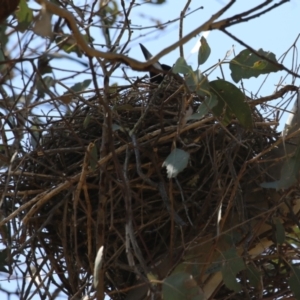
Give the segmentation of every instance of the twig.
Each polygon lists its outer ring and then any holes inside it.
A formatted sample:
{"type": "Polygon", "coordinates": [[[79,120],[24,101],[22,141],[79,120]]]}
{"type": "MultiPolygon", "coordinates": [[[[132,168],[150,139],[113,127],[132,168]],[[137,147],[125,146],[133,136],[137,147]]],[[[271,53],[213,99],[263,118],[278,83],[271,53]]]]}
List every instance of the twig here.
{"type": "Polygon", "coordinates": [[[130,66],[133,70],[142,71],[148,71],[152,70],[157,71],[152,65],[156,62],[163,56],[174,50],[179,46],[184,44],[193,38],[198,34],[203,31],[218,29],[227,25],[226,20],[222,22],[221,21],[216,24],[221,27],[214,28],[213,22],[217,19],[231,7],[237,0],[232,0],[215,14],[207,21],[202,25],[197,28],[178,41],[163,50],[149,60],[144,63],[136,60],[125,55],[109,52],[105,52],[97,50],[89,46],[77,27],[75,18],[70,12],[64,9],[53,3],[46,0],[36,0],[36,2],[45,7],[47,11],[51,13],[59,16],[67,20],[68,24],[72,30],[74,38],[75,38],[79,47],[91,57],[99,57],[110,61],[123,63],[130,66]]]}
{"type": "Polygon", "coordinates": [[[174,219],[177,224],[181,226],[185,226],[185,223],[179,216],[176,212],[173,212],[170,206],[170,201],[166,192],[165,187],[163,182],[156,183],[153,181],[142,172],[141,167],[140,156],[139,152],[138,145],[135,135],[131,135],[133,145],[136,158],[136,164],[138,175],[146,182],[151,186],[155,187],[159,191],[163,201],[167,209],[171,216],[175,215],[174,216],[174,219]]]}
{"type": "MultiPolygon", "coordinates": [[[[191,0],[187,0],[187,1],[183,9],[180,14],[179,32],[179,40],[181,40],[183,36],[183,23],[184,17],[189,6],[191,2],[191,0]]],[[[180,48],[180,57],[184,57],[183,45],[180,45],[179,50],[180,48]]]]}
{"type": "Polygon", "coordinates": [[[175,181],[180,191],[182,201],[186,214],[188,220],[191,226],[193,226],[193,223],[190,218],[188,213],[188,209],[186,205],[183,191],[179,181],[178,181],[177,177],[175,177],[175,181]]]}
{"type": "Polygon", "coordinates": [[[290,91],[296,92],[300,89],[296,86],[292,85],[287,85],[285,86],[271,95],[257,99],[248,101],[248,104],[252,106],[256,106],[256,105],[260,104],[277,99],[284,96],[284,94],[290,91]]]}

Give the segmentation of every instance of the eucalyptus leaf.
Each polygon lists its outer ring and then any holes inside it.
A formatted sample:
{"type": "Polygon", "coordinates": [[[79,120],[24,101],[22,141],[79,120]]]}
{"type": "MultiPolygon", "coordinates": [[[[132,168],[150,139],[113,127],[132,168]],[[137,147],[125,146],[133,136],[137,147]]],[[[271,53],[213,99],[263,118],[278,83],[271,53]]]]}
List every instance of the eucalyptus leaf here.
{"type": "Polygon", "coordinates": [[[180,57],[181,58],[178,58],[175,64],[172,69],[173,72],[175,73],[188,74],[192,72],[193,72],[191,66],[187,65],[187,64],[184,58],[180,57]]]}
{"type": "Polygon", "coordinates": [[[212,93],[210,97],[204,100],[199,107],[196,113],[188,117],[187,120],[199,120],[209,113],[213,111],[212,110],[218,103],[218,99],[216,95],[212,93]]]}
{"type": "Polygon", "coordinates": [[[283,244],[285,241],[285,229],[283,225],[278,217],[274,217],[273,219],[275,226],[275,234],[276,240],[278,244],[283,244]]]}
{"type": "Polygon", "coordinates": [[[196,70],[191,72],[186,75],[185,80],[188,87],[191,92],[194,92],[198,95],[202,97],[204,97],[210,95],[210,88],[209,83],[207,77],[202,74],[200,70],[196,70]]]}
{"type": "Polygon", "coordinates": [[[176,148],[169,154],[169,155],[165,160],[162,166],[167,168],[168,179],[169,178],[173,178],[177,176],[181,171],[185,169],[188,163],[190,155],[189,153],[183,150],[176,148]]]}
{"type": "Polygon", "coordinates": [[[291,266],[292,272],[292,276],[288,279],[288,283],[295,297],[295,299],[300,299],[300,287],[299,289],[300,283],[300,269],[297,267],[291,266]]]}
{"type": "Polygon", "coordinates": [[[216,94],[219,99],[219,101],[223,101],[230,109],[230,110],[236,117],[243,126],[248,129],[252,129],[252,118],[251,111],[249,105],[245,102],[246,97],[236,86],[231,83],[224,80],[217,80],[210,82],[211,91],[216,94]]]}
{"type": "Polygon", "coordinates": [[[246,266],[242,258],[238,255],[236,249],[232,248],[222,253],[223,259],[224,259],[221,271],[222,272],[223,280],[226,286],[230,289],[236,292],[239,292],[242,288],[241,284],[237,281],[236,277],[239,272],[246,269],[246,266]]]}
{"type": "Polygon", "coordinates": [[[198,65],[205,63],[209,56],[211,52],[211,50],[204,36],[202,36],[200,41],[201,43],[201,45],[199,49],[198,56],[198,65]]]}
{"type": "Polygon", "coordinates": [[[26,30],[29,26],[33,19],[33,13],[31,9],[29,8],[26,0],[20,0],[18,8],[15,13],[18,21],[18,30],[22,31],[22,32],[26,30]]]}
{"type": "Polygon", "coordinates": [[[199,300],[204,300],[205,298],[201,292],[196,281],[190,274],[183,272],[178,272],[166,278],[163,282],[162,289],[163,299],[168,300],[184,300],[188,299],[199,300]]]}
{"type": "Polygon", "coordinates": [[[249,281],[249,282],[253,287],[258,288],[260,284],[261,280],[261,273],[254,265],[251,264],[247,265],[246,273],[249,281]]]}
{"type": "Polygon", "coordinates": [[[266,188],[270,188],[278,190],[282,190],[287,189],[294,185],[297,181],[299,177],[300,163],[300,146],[298,146],[294,156],[290,157],[285,160],[281,170],[280,179],[276,181],[270,182],[263,182],[260,187],[266,188]]]}
{"type": "Polygon", "coordinates": [[[258,50],[257,53],[262,56],[265,57],[274,62],[274,64],[268,61],[263,59],[259,56],[247,49],[241,51],[238,55],[231,60],[229,66],[230,66],[231,74],[232,79],[236,82],[238,82],[242,79],[247,79],[253,77],[257,77],[263,74],[268,74],[272,72],[276,72],[282,69],[279,65],[276,65],[277,61],[275,54],[271,52],[267,52],[261,49],[258,50]]]}
{"type": "Polygon", "coordinates": [[[87,79],[85,80],[77,83],[71,87],[69,88],[73,91],[76,92],[80,92],[85,90],[90,84],[92,80],[91,79],[87,79]]]}

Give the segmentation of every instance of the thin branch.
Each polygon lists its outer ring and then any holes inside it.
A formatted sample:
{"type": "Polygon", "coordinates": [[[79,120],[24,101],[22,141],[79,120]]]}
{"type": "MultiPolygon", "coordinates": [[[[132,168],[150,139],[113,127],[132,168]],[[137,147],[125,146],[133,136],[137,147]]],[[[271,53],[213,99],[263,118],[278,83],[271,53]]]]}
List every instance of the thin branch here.
{"type": "MultiPolygon", "coordinates": [[[[215,14],[207,21],[202,25],[197,28],[178,41],[163,50],[149,60],[144,63],[124,55],[110,52],[105,52],[94,49],[89,46],[77,27],[75,18],[70,12],[66,10],[61,8],[57,5],[46,0],[36,0],[36,2],[45,7],[48,12],[59,16],[67,20],[69,27],[72,29],[74,38],[75,38],[79,47],[88,55],[92,57],[100,57],[100,58],[115,62],[120,62],[130,66],[134,70],[141,71],[145,71],[156,70],[152,65],[156,62],[163,56],[167,54],[190,40],[195,36],[203,31],[215,29],[220,29],[215,27],[214,29],[213,22],[217,19],[231,7],[237,0],[232,0],[225,6],[215,14]]],[[[226,22],[221,23],[219,22],[217,23],[222,27],[226,25],[226,22]]]]}
{"type": "Polygon", "coordinates": [[[230,33],[225,29],[220,29],[220,30],[239,43],[245,47],[249,50],[254,54],[261,58],[261,59],[265,60],[271,64],[281,69],[282,70],[284,70],[290,74],[296,77],[296,78],[300,78],[300,75],[297,74],[290,70],[282,64],[279,63],[274,61],[263,55],[262,55],[250,46],[230,33]]]}
{"type": "MultiPolygon", "coordinates": [[[[94,49],[89,46],[77,27],[75,17],[68,11],[61,8],[57,5],[46,0],[36,0],[36,2],[45,7],[50,13],[55,14],[67,20],[79,47],[91,57],[99,57],[106,60],[123,63],[130,66],[133,70],[140,71],[157,71],[152,65],[162,57],[184,44],[199,34],[204,31],[213,30],[217,29],[226,32],[225,28],[237,24],[250,20],[250,17],[243,19],[241,18],[265,6],[272,1],[268,0],[261,4],[247,11],[214,23],[217,19],[227,11],[237,0],[232,0],[215,14],[210,19],[178,41],[161,51],[146,62],[141,62],[139,61],[124,55],[110,52],[105,52],[94,49]]],[[[289,0],[283,0],[279,3],[264,11],[269,11],[287,2],[289,0]]],[[[262,14],[264,12],[259,12],[261,13],[251,17],[252,18],[262,14]]],[[[284,70],[289,70],[283,66],[282,66],[284,70]]],[[[295,75],[294,73],[288,72],[291,74],[295,75]]]]}
{"type": "MultiPolygon", "coordinates": [[[[183,35],[183,21],[187,10],[191,2],[191,0],[187,0],[186,4],[185,5],[183,10],[181,11],[180,16],[179,33],[179,40],[181,40],[183,35]]],[[[184,57],[183,45],[180,45],[180,57],[184,57]]]]}
{"type": "Polygon", "coordinates": [[[258,99],[249,101],[249,104],[254,106],[260,104],[277,99],[284,96],[284,94],[290,91],[293,92],[297,92],[299,88],[297,86],[291,85],[287,85],[285,86],[271,95],[264,97],[262,97],[258,99]]]}

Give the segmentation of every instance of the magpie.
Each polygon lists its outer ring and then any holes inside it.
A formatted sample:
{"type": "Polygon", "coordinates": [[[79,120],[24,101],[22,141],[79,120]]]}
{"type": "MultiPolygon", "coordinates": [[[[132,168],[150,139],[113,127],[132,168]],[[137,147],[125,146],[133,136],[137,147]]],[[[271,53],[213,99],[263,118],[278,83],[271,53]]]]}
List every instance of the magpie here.
{"type": "MultiPolygon", "coordinates": [[[[163,73],[154,72],[150,71],[149,73],[150,77],[150,81],[151,83],[160,84],[163,80],[165,76],[165,74],[163,73]]],[[[158,62],[157,62],[153,64],[153,65],[156,69],[161,70],[166,72],[172,69],[169,65],[161,64],[158,62]]],[[[149,60],[152,56],[152,55],[141,43],[140,45],[141,49],[146,60],[149,60]]]]}

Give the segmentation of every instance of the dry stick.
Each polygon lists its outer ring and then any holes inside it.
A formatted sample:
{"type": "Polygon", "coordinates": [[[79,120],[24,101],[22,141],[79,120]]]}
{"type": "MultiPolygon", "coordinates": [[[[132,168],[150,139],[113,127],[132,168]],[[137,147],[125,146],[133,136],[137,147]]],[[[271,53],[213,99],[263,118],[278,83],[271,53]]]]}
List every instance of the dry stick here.
{"type": "Polygon", "coordinates": [[[145,118],[150,110],[151,105],[153,102],[158,96],[160,89],[156,89],[152,96],[151,96],[143,113],[137,121],[133,127],[133,128],[129,133],[130,136],[135,135],[142,123],[145,118]]]}
{"type": "MultiPolygon", "coordinates": [[[[43,279],[42,279],[40,275],[41,272],[43,268],[47,261],[47,259],[45,256],[41,262],[40,260],[38,264],[35,257],[34,257],[33,265],[27,269],[29,274],[30,282],[28,286],[28,290],[32,290],[32,293],[29,298],[25,296],[25,298],[30,300],[31,299],[37,294],[41,292],[41,290],[45,289],[44,281],[45,281],[47,277],[45,275],[43,279]],[[31,287],[34,286],[34,288],[31,287]]],[[[50,294],[47,290],[47,294],[50,294]]],[[[48,296],[52,297],[50,295],[46,295],[48,296]]],[[[30,247],[34,248],[33,246],[30,247]]],[[[41,293],[40,296],[41,298],[41,293]]]]}
{"type": "MultiPolygon", "coordinates": [[[[181,11],[180,16],[179,33],[179,40],[182,40],[183,34],[183,20],[185,16],[185,14],[191,2],[191,0],[187,0],[186,4],[185,5],[183,10],[181,11]]],[[[183,45],[180,45],[180,57],[184,57],[183,45]]]]}
{"type": "Polygon", "coordinates": [[[135,237],[134,233],[133,222],[132,206],[131,197],[131,190],[129,186],[129,180],[127,175],[130,152],[127,146],[126,152],[126,156],[123,170],[126,187],[128,191],[125,196],[126,214],[125,235],[126,233],[125,240],[125,247],[129,266],[133,267],[137,275],[139,275],[146,283],[148,279],[144,276],[136,265],[131,251],[130,250],[130,243],[134,251],[135,255],[143,268],[144,274],[148,274],[148,270],[147,265],[144,259],[135,237]],[[129,199],[126,199],[126,195],[127,197],[129,199]]]}
{"type": "MultiPolygon", "coordinates": [[[[133,267],[134,268],[135,266],[134,259],[132,254],[130,250],[130,238],[131,234],[127,234],[129,233],[127,232],[133,228],[127,224],[129,219],[130,221],[132,218],[132,207],[130,199],[126,200],[125,198],[126,221],[125,248],[125,249],[128,262],[129,266],[133,267]]],[[[129,147],[127,145],[126,150],[126,154],[123,169],[126,184],[129,180],[128,179],[128,167],[130,155],[129,147]]]]}
{"type": "Polygon", "coordinates": [[[184,221],[180,218],[178,214],[171,209],[170,205],[170,201],[168,196],[163,182],[162,181],[158,183],[157,183],[153,181],[142,172],[141,165],[140,156],[139,152],[138,145],[135,135],[132,135],[132,143],[133,145],[136,158],[136,162],[137,172],[140,177],[151,186],[155,187],[159,192],[166,207],[172,217],[174,216],[174,220],[178,225],[182,226],[186,225],[184,221]]]}
{"type": "MultiPolygon", "coordinates": [[[[70,269],[67,273],[64,268],[64,270],[62,270],[62,265],[59,265],[60,262],[56,255],[50,251],[46,251],[46,254],[49,261],[51,261],[51,269],[53,269],[56,274],[56,275],[60,280],[64,287],[66,287],[68,290],[71,286],[70,285],[70,280],[69,276],[67,279],[65,276],[67,274],[72,274],[70,269]]],[[[67,242],[67,238],[66,238],[64,239],[63,240],[63,245],[64,247],[62,248],[64,252],[64,258],[68,256],[67,255],[68,253],[64,250],[69,248],[66,246],[67,242]]],[[[44,240],[42,239],[40,239],[41,247],[44,249],[49,249],[49,245],[46,245],[44,240]]],[[[65,265],[67,265],[66,268],[68,268],[68,264],[65,265]]],[[[64,203],[67,204],[67,203],[68,202],[64,203]]]]}
{"type": "Polygon", "coordinates": [[[18,151],[15,151],[10,160],[10,162],[7,174],[7,178],[2,195],[0,199],[0,208],[2,208],[2,206],[8,187],[9,183],[12,170],[12,165],[16,157],[17,157],[18,151]]]}
{"type": "MultiPolygon", "coordinates": [[[[11,214],[0,222],[0,226],[4,225],[7,222],[13,218],[17,215],[22,211],[28,207],[32,207],[28,214],[24,217],[23,222],[28,222],[28,219],[45,203],[60,192],[68,188],[80,179],[80,174],[76,174],[76,175],[68,179],[57,187],[53,189],[50,189],[38,195],[32,199],[28,202],[21,206],[11,214]]],[[[186,125],[185,127],[181,129],[181,133],[191,130],[215,119],[213,117],[209,117],[202,120],[198,121],[194,123],[186,125]]],[[[281,139],[276,142],[269,148],[265,150],[249,161],[247,162],[249,163],[253,162],[266,153],[281,143],[283,139],[281,139]]],[[[142,142],[154,137],[161,133],[161,129],[159,129],[149,134],[139,139],[138,138],[138,142],[142,142]]],[[[110,160],[112,156],[111,152],[105,156],[101,158],[98,162],[99,167],[110,160]]],[[[176,131],[160,138],[159,138],[158,142],[163,142],[178,134],[176,131]]],[[[123,145],[115,150],[116,155],[126,150],[127,145],[123,145]]],[[[287,140],[291,138],[299,133],[299,131],[295,131],[294,133],[290,134],[290,136],[285,138],[287,140]]],[[[171,126],[164,129],[165,131],[169,131],[174,130],[175,126],[171,126]]]]}
{"type": "MultiPolygon", "coordinates": [[[[124,55],[110,52],[103,52],[89,47],[86,41],[77,28],[76,21],[73,15],[68,11],[59,7],[59,6],[46,0],[36,0],[36,2],[45,7],[47,11],[60,17],[67,20],[69,25],[73,32],[73,35],[79,45],[86,54],[92,57],[98,57],[112,61],[123,63],[130,66],[133,70],[142,71],[148,71],[153,70],[158,71],[152,65],[160,59],[160,58],[184,44],[202,32],[210,30],[223,29],[239,23],[246,22],[261,15],[262,14],[272,10],[289,1],[290,0],[283,0],[262,12],[244,19],[242,17],[246,16],[253,12],[262,8],[271,2],[268,0],[261,4],[247,11],[229,18],[213,23],[217,19],[229,9],[237,0],[232,0],[215,14],[210,19],[178,41],[163,50],[144,63],[128,57],[124,55]]],[[[282,66],[283,69],[288,70],[282,65],[277,63],[277,66],[282,66]]]]}
{"type": "MultiPolygon", "coordinates": [[[[128,261],[130,266],[134,267],[136,273],[146,281],[147,280],[135,265],[134,261],[133,256],[129,248],[130,248],[130,243],[139,262],[143,269],[145,274],[148,274],[147,266],[135,237],[134,233],[132,212],[131,201],[131,190],[129,185],[129,181],[127,177],[127,166],[129,157],[128,144],[124,145],[126,150],[126,158],[124,166],[123,171],[121,171],[119,162],[117,158],[117,153],[114,147],[113,143],[111,138],[110,144],[111,152],[109,153],[113,159],[114,163],[115,163],[116,171],[119,175],[124,185],[124,197],[126,214],[125,235],[126,233],[125,241],[125,245],[127,256],[128,261]]],[[[111,113],[108,107],[107,112],[107,117],[105,118],[106,124],[106,129],[112,136],[112,128],[111,113]]],[[[143,116],[142,116],[135,126],[132,131],[134,132],[138,128],[143,116]]],[[[108,85],[108,77],[107,78],[105,86],[107,91],[104,95],[108,95],[109,86],[108,85]]],[[[100,294],[98,291],[97,293],[99,296],[100,294]]]]}
{"type": "MultiPolygon", "coordinates": [[[[70,178],[67,178],[65,182],[53,189],[51,188],[38,195],[32,199],[28,202],[21,206],[7,217],[0,222],[0,226],[4,225],[7,222],[13,218],[26,208],[31,207],[31,209],[26,215],[23,219],[23,223],[27,223],[30,217],[42,206],[46,203],[53,197],[62,191],[67,189],[75,183],[80,179],[81,174],[77,174],[70,178]]],[[[197,128],[203,124],[210,122],[215,119],[213,117],[209,117],[202,120],[198,121],[194,123],[186,125],[185,127],[181,129],[181,133],[197,128]]],[[[149,134],[139,139],[138,138],[138,142],[142,142],[161,134],[161,129],[159,129],[149,134]]],[[[98,160],[98,166],[100,167],[107,162],[113,157],[111,152],[98,160]]],[[[167,135],[159,138],[158,142],[164,142],[177,135],[177,130],[167,135]]],[[[123,145],[115,150],[115,154],[119,154],[126,150],[128,145],[123,145]]],[[[256,159],[265,153],[269,151],[274,147],[281,143],[281,140],[278,140],[273,146],[266,150],[262,154],[255,158],[256,159]]],[[[173,130],[178,127],[171,126],[164,129],[165,131],[169,131],[173,130]]],[[[299,132],[297,131],[290,135],[288,139],[292,137],[299,132]]]]}
{"type": "Polygon", "coordinates": [[[71,186],[80,179],[80,174],[77,174],[63,183],[59,185],[55,188],[54,189],[50,189],[38,195],[23,205],[21,206],[7,217],[0,222],[0,226],[4,225],[8,221],[16,216],[21,212],[25,210],[26,208],[31,207],[30,211],[26,214],[22,221],[26,224],[34,213],[35,213],[46,203],[56,195],[62,191],[65,190],[71,186]]]}
{"type": "Polygon", "coordinates": [[[20,253],[24,250],[28,243],[32,242],[33,239],[37,238],[42,231],[45,227],[51,220],[52,216],[53,218],[54,212],[64,203],[62,200],[61,202],[55,205],[48,213],[48,215],[46,219],[39,228],[40,229],[35,230],[34,234],[29,237],[27,235],[27,238],[25,242],[19,247],[18,246],[17,252],[20,253]]]}
{"type": "Polygon", "coordinates": [[[93,250],[92,243],[92,238],[93,240],[92,233],[92,216],[93,214],[92,207],[87,185],[85,180],[84,186],[83,184],[84,195],[86,202],[86,206],[87,212],[86,210],[87,222],[87,235],[88,257],[91,271],[92,269],[93,271],[93,261],[91,261],[92,257],[92,248],[93,250]]]}
{"type": "Polygon", "coordinates": [[[294,85],[287,85],[285,86],[271,95],[254,100],[249,100],[248,103],[249,105],[253,106],[277,99],[284,96],[284,94],[290,91],[292,91],[296,92],[300,89],[296,86],[294,85]]]}
{"type": "Polygon", "coordinates": [[[194,226],[193,223],[190,218],[188,212],[188,208],[186,204],[186,201],[185,200],[183,191],[179,181],[178,181],[177,177],[175,177],[175,181],[180,191],[182,201],[184,208],[184,209],[186,213],[187,218],[191,226],[194,226]]]}
{"type": "MultiPolygon", "coordinates": [[[[213,117],[209,117],[207,118],[191,124],[189,124],[184,128],[181,131],[181,133],[188,131],[194,128],[196,128],[205,123],[210,122],[216,118],[213,117]]],[[[137,140],[139,143],[145,141],[150,140],[148,139],[153,138],[160,134],[161,134],[162,129],[159,129],[142,137],[137,140]]],[[[162,142],[170,140],[173,137],[178,134],[176,130],[168,135],[162,137],[158,139],[158,142],[162,142]]],[[[112,155],[110,152],[109,154],[98,161],[99,166],[111,159],[112,155]]],[[[115,150],[116,154],[122,153],[122,152],[126,150],[127,145],[123,145],[115,150]]],[[[164,131],[171,131],[177,128],[177,126],[171,126],[164,128],[164,131]]]]}
{"type": "Polygon", "coordinates": [[[131,25],[131,21],[129,17],[132,9],[134,7],[135,1],[131,1],[130,5],[129,3],[129,8],[125,9],[125,5],[124,0],[121,0],[121,5],[123,9],[124,18],[125,18],[124,26],[122,27],[120,32],[118,36],[115,40],[115,41],[114,45],[118,45],[121,43],[121,39],[123,36],[125,32],[125,29],[128,29],[126,30],[127,36],[127,40],[124,44],[123,42],[123,46],[120,52],[123,53],[131,40],[131,38],[133,31],[130,26],[131,25]]]}
{"type": "Polygon", "coordinates": [[[78,249],[77,230],[77,207],[82,189],[84,185],[86,176],[87,176],[88,170],[88,163],[90,159],[91,151],[91,150],[95,145],[92,143],[90,143],[86,151],[82,166],[82,168],[79,180],[76,188],[74,192],[74,195],[72,200],[73,204],[74,222],[74,249],[77,262],[80,263],[80,261],[78,253],[78,249]]]}
{"type": "MultiPolygon", "coordinates": [[[[70,227],[70,232],[68,229],[69,225],[67,224],[69,223],[68,214],[69,207],[68,206],[68,201],[65,201],[64,210],[63,208],[62,228],[62,248],[66,266],[67,274],[73,274],[73,272],[72,257],[70,260],[70,253],[72,253],[72,246],[70,242],[70,233],[72,229],[70,227]]],[[[69,286],[72,287],[73,279],[74,278],[70,277],[65,286],[71,285],[69,286]]],[[[61,277],[64,275],[60,274],[59,276],[62,282],[65,284],[66,283],[61,277]]],[[[51,251],[49,256],[54,256],[54,253],[53,255],[51,251]]],[[[57,265],[59,266],[59,262],[57,265]]]]}
{"type": "MultiPolygon", "coordinates": [[[[110,153],[112,154],[112,157],[115,163],[116,173],[117,171],[117,165],[115,156],[112,135],[113,137],[112,128],[112,114],[111,110],[109,106],[109,98],[110,94],[109,85],[110,71],[108,73],[105,65],[103,61],[99,60],[104,76],[104,81],[103,96],[102,98],[99,91],[96,92],[99,94],[98,103],[103,106],[104,114],[104,118],[102,126],[102,131],[100,153],[100,159],[110,153]]],[[[97,213],[96,226],[96,245],[97,249],[105,245],[105,232],[106,218],[104,217],[105,213],[105,209],[107,186],[107,180],[108,180],[106,175],[107,169],[106,163],[104,163],[99,169],[100,176],[99,177],[98,205],[97,213]]],[[[98,272],[98,279],[100,284],[97,285],[96,292],[97,300],[103,300],[105,296],[104,285],[104,272],[102,267],[98,272]]],[[[93,78],[96,83],[97,81],[95,75],[93,78]]]]}
{"type": "MultiPolygon", "coordinates": [[[[275,142],[268,148],[258,154],[254,157],[245,163],[250,164],[254,162],[264,155],[272,150],[272,149],[294,137],[295,136],[296,136],[300,133],[300,129],[299,129],[294,132],[289,134],[288,136],[284,137],[282,137],[275,142]]],[[[274,161],[275,161],[275,159],[271,159],[274,161]]]]}

